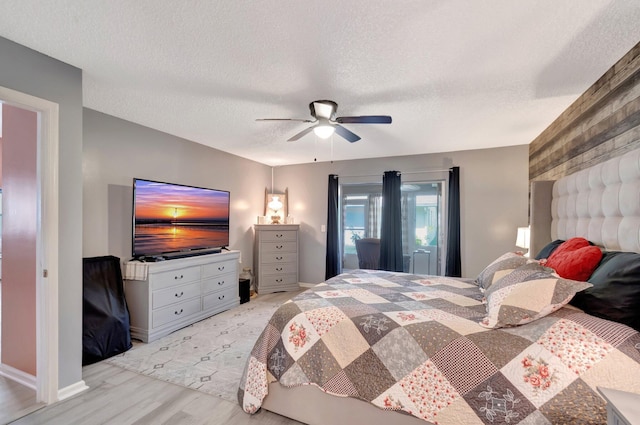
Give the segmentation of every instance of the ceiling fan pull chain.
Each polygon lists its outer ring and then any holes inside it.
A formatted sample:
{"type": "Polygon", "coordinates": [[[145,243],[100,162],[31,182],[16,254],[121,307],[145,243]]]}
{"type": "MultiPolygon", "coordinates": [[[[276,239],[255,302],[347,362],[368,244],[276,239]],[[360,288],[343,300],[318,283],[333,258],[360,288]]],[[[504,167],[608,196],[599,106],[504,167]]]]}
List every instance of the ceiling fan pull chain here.
{"type": "Polygon", "coordinates": [[[331,146],[330,150],[331,154],[331,161],[330,161],[333,165],[334,151],[334,136],[332,133],[331,138],[331,146]]]}
{"type": "Polygon", "coordinates": [[[317,162],[318,142],[318,138],[317,134],[314,138],[314,162],[317,162]]]}

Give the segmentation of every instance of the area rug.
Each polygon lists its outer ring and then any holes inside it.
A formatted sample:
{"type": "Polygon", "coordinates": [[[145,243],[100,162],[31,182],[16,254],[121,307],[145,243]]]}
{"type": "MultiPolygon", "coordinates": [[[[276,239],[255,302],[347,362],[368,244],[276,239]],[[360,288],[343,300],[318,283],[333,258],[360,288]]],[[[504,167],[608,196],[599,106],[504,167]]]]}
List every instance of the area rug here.
{"type": "Polygon", "coordinates": [[[237,402],[237,392],[242,373],[250,352],[270,317],[281,304],[300,292],[290,292],[255,296],[245,304],[196,323],[150,343],[144,343],[134,340],[132,349],[104,361],[111,364],[152,377],[214,395],[233,402],[237,402]]]}

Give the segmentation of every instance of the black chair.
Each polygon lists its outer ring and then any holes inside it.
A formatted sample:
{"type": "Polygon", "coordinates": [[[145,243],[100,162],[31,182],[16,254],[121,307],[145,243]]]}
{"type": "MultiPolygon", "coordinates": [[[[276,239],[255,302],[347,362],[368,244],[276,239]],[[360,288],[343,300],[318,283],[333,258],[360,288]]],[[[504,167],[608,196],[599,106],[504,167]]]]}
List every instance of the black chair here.
{"type": "Polygon", "coordinates": [[[379,269],[380,249],[380,239],[374,238],[362,238],[355,241],[359,267],[361,269],[370,269],[377,270],[379,269]]]}

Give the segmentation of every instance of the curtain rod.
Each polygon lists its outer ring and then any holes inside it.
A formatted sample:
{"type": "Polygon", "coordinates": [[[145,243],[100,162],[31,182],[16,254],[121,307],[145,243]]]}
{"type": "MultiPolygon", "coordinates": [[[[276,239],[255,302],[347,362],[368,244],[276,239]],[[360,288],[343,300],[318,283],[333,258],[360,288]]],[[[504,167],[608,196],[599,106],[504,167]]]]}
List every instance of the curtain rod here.
{"type": "MultiPolygon", "coordinates": [[[[450,171],[453,167],[453,166],[447,169],[436,169],[417,171],[410,171],[404,172],[400,171],[399,170],[398,175],[407,174],[418,174],[427,173],[442,172],[446,172],[450,171]]],[[[382,174],[372,174],[370,175],[335,175],[334,179],[335,178],[342,177],[382,177],[382,174]]]]}

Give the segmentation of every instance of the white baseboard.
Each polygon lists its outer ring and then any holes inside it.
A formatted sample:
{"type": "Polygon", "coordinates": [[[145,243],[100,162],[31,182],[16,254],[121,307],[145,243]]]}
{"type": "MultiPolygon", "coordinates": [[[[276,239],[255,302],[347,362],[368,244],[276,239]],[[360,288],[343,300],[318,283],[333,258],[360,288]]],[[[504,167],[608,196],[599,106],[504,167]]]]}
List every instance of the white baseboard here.
{"type": "Polygon", "coordinates": [[[312,288],[316,286],[318,284],[312,283],[307,283],[299,282],[299,286],[303,288],[312,288]]]}
{"type": "Polygon", "coordinates": [[[18,383],[34,390],[37,390],[37,383],[36,376],[27,373],[8,365],[4,364],[0,364],[0,376],[3,376],[18,383]]]}
{"type": "Polygon", "coordinates": [[[77,382],[64,388],[58,390],[58,401],[61,401],[67,398],[71,397],[84,391],[90,388],[81,380],[77,382]]]}

